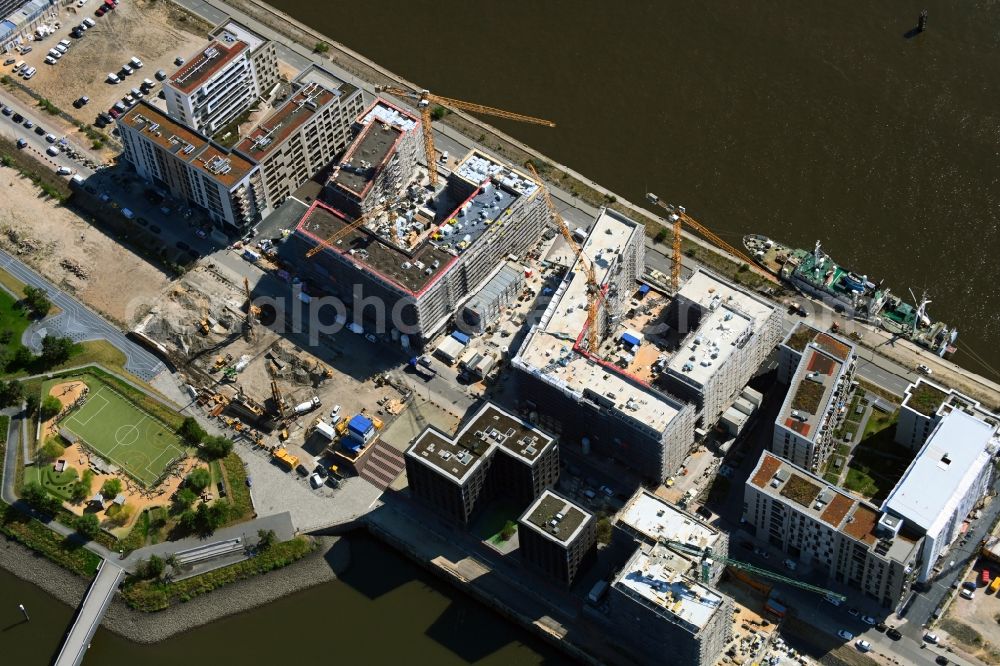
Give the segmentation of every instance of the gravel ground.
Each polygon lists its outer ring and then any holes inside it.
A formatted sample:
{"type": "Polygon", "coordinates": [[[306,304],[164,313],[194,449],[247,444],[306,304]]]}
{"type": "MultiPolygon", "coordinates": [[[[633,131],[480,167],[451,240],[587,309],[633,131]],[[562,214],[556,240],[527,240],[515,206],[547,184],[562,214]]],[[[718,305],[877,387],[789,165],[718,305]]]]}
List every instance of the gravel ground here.
{"type": "MultiPolygon", "coordinates": [[[[143,613],[132,610],[116,597],[102,623],[104,627],[134,642],[155,643],[179,633],[237,613],[249,610],[314,585],[331,581],[349,566],[350,556],[348,541],[333,537],[320,537],[317,551],[294,564],[252,579],[229,585],[158,613],[143,613]]],[[[34,583],[71,607],[78,607],[90,582],[63,569],[16,542],[2,539],[0,543],[0,567],[25,580],[34,583]]]]}

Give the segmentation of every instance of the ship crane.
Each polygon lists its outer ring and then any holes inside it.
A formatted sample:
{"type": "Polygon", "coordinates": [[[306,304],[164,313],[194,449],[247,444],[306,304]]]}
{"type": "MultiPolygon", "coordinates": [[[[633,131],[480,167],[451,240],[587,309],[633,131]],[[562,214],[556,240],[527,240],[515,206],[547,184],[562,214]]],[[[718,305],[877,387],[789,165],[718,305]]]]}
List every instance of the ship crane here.
{"type": "Polygon", "coordinates": [[[658,196],[652,193],[647,193],[646,197],[649,202],[664,209],[669,213],[668,218],[673,224],[671,286],[675,293],[679,290],[682,263],[681,234],[683,225],[697,232],[714,245],[731,255],[746,263],[749,268],[772,283],[779,284],[778,280],[773,276],[759,267],[756,261],[722,239],[688,215],[683,206],[677,206],[661,201],[658,196]]]}
{"type": "Polygon", "coordinates": [[[422,127],[430,185],[435,188],[438,179],[432,126],[431,105],[435,104],[447,107],[451,107],[475,113],[511,120],[550,127],[555,127],[555,123],[548,120],[508,111],[475,103],[445,97],[433,94],[426,90],[418,92],[391,86],[376,86],[376,92],[383,92],[412,100],[416,100],[422,117],[422,127]]]}
{"type": "MultiPolygon", "coordinates": [[[[927,298],[926,292],[923,292],[915,313],[912,330],[914,336],[920,325],[926,326],[930,326],[930,319],[926,312],[927,307],[932,301],[927,298]]],[[[914,302],[918,302],[912,289],[908,289],[914,302]]]]}
{"type": "MultiPolygon", "coordinates": [[[[730,567],[793,586],[808,591],[845,601],[846,596],[825,588],[813,585],[734,559],[712,552],[710,548],[703,548],[684,542],[660,538],[658,542],[669,548],[688,555],[700,558],[703,565],[709,561],[718,562],[730,567]]],[[[710,567],[702,566],[702,583],[709,583],[710,567]]]]}
{"type": "Polygon", "coordinates": [[[561,233],[573,251],[585,272],[587,285],[588,314],[587,325],[587,336],[588,348],[591,353],[597,353],[599,345],[598,326],[601,303],[604,299],[603,291],[597,280],[593,263],[573,236],[567,224],[558,211],[547,188],[532,163],[528,161],[528,166],[542,191],[551,215],[555,221],[561,233]]]}

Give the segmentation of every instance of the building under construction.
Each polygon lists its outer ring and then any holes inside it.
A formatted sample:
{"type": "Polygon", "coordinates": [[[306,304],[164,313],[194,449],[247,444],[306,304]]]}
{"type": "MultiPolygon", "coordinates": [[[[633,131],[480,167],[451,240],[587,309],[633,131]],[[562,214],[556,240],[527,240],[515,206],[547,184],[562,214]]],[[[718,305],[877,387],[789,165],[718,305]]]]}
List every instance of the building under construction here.
{"type": "MultiPolygon", "coordinates": [[[[353,322],[378,335],[389,335],[406,346],[420,347],[446,325],[456,311],[487,282],[498,264],[511,255],[521,256],[539,241],[548,215],[536,181],[517,170],[475,150],[468,154],[448,177],[447,186],[433,194],[417,180],[393,180],[393,192],[385,191],[386,201],[362,218],[317,201],[305,212],[281,250],[282,259],[306,279],[305,290],[311,295],[336,295],[348,305],[353,322]],[[362,299],[379,301],[382,307],[357,307],[362,299]]],[[[400,137],[379,143],[380,149],[398,155],[402,141],[400,137]]],[[[370,141],[370,131],[384,131],[382,124],[370,123],[357,140],[370,141]]],[[[397,157],[365,153],[370,164],[383,164],[397,157]]],[[[352,145],[347,152],[354,155],[359,146],[352,145]]],[[[357,206],[366,206],[367,198],[357,201],[357,206]]],[[[354,182],[356,192],[366,187],[354,182]]]]}

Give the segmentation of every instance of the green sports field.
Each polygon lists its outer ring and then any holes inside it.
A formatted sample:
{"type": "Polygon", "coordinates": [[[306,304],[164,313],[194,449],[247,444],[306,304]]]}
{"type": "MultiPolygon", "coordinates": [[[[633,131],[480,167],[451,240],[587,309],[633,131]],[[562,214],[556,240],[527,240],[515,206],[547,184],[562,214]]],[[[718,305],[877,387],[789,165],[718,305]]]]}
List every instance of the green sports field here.
{"type": "Polygon", "coordinates": [[[177,435],[156,419],[134,405],[110,387],[100,384],[92,385],[92,390],[85,402],[61,422],[60,426],[77,436],[90,448],[140,482],[149,487],[157,482],[171,463],[185,454],[183,446],[177,435]]]}

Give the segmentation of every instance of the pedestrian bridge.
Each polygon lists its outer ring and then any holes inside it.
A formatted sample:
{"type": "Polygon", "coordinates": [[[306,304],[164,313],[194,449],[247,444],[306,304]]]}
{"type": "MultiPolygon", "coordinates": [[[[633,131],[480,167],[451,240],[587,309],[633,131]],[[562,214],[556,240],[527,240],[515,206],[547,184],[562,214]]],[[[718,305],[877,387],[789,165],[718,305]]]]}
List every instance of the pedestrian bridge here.
{"type": "Polygon", "coordinates": [[[79,666],[102,619],[122,579],[125,575],[125,570],[116,564],[102,560],[96,576],[83,600],[55,662],[55,666],[79,666]]]}

